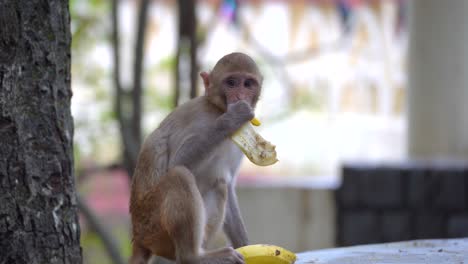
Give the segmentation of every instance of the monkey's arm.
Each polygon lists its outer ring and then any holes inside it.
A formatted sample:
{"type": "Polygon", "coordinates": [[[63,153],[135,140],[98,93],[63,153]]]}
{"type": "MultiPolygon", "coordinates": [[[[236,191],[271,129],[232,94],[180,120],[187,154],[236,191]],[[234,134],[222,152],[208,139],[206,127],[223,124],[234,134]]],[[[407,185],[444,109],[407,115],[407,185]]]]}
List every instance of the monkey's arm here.
{"type": "Polygon", "coordinates": [[[249,244],[246,230],[238,205],[237,198],[233,184],[231,184],[228,189],[228,193],[227,204],[224,226],[224,231],[230,241],[231,241],[233,248],[238,248],[249,244]]]}
{"type": "MultiPolygon", "coordinates": [[[[228,111],[220,116],[212,124],[199,124],[196,129],[191,128],[192,132],[187,134],[184,138],[180,139],[181,143],[175,153],[174,157],[169,164],[170,168],[179,165],[183,165],[190,169],[204,159],[217,145],[230,136],[244,124],[253,118],[253,112],[250,106],[244,101],[240,101],[228,106],[228,111]]],[[[195,120],[192,122],[200,122],[202,121],[195,120]]],[[[201,117],[200,120],[204,120],[201,117]]]]}
{"type": "Polygon", "coordinates": [[[224,135],[211,129],[207,129],[207,131],[201,131],[202,134],[193,134],[186,137],[183,141],[180,146],[176,151],[174,157],[169,164],[169,168],[172,168],[176,166],[181,165],[185,166],[191,170],[197,164],[210,154],[210,152],[221,142],[226,138],[224,135]]]}

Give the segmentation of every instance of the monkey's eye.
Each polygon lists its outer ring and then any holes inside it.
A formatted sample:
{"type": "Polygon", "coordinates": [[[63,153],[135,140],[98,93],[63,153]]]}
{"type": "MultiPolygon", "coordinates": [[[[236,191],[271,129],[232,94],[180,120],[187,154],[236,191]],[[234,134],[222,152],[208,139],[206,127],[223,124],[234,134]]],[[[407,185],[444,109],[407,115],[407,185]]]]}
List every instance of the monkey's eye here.
{"type": "Polygon", "coordinates": [[[246,81],[245,79],[244,86],[245,87],[249,89],[252,89],[254,85],[254,81],[250,79],[247,79],[246,81]]]}
{"type": "Polygon", "coordinates": [[[235,79],[231,78],[227,79],[225,83],[230,87],[231,87],[231,88],[236,86],[236,82],[235,79]]]}

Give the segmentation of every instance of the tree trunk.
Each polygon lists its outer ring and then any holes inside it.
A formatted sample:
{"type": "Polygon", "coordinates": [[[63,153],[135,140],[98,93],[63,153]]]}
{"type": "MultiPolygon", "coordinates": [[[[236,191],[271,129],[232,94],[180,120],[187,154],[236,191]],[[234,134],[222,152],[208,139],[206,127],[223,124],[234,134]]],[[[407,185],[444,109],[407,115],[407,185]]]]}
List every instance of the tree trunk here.
{"type": "Polygon", "coordinates": [[[178,28],[179,28],[176,54],[175,71],[175,87],[174,106],[178,106],[182,100],[187,100],[190,98],[195,98],[197,95],[197,88],[198,68],[197,57],[198,43],[196,31],[197,27],[195,0],[178,0],[178,28]],[[187,65],[189,69],[187,71],[187,65]]]}
{"type": "Polygon", "coordinates": [[[142,126],[141,124],[143,108],[142,103],[142,96],[143,90],[142,83],[143,79],[144,53],[144,49],[148,12],[150,0],[141,0],[138,9],[138,14],[136,26],[137,37],[136,37],[134,54],[135,53],[133,72],[133,88],[129,91],[124,91],[121,81],[120,60],[120,36],[118,11],[120,0],[112,0],[111,14],[112,28],[112,39],[114,67],[113,75],[115,90],[114,105],[117,118],[119,125],[121,136],[123,152],[123,163],[130,177],[132,176],[135,168],[138,155],[142,142],[142,126]],[[128,112],[124,111],[125,105],[130,105],[132,109],[128,112]]]}
{"type": "Polygon", "coordinates": [[[68,1],[54,0],[0,0],[0,189],[0,263],[82,263],[81,249],[79,244],[80,232],[78,220],[73,171],[73,122],[70,111],[70,101],[72,94],[70,86],[70,48],[71,40],[68,1]]]}

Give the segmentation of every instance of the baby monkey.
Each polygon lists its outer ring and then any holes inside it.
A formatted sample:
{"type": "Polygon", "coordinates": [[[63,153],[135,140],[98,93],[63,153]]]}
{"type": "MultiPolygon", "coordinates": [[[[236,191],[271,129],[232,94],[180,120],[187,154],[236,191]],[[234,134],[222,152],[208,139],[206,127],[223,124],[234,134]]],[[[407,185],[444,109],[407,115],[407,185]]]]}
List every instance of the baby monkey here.
{"type": "Polygon", "coordinates": [[[210,73],[204,72],[200,74],[204,84],[205,95],[193,99],[178,107],[164,119],[157,129],[148,136],[140,151],[131,187],[130,209],[132,224],[133,246],[131,264],[146,263],[152,254],[174,260],[180,264],[192,264],[244,263],[243,257],[232,248],[248,245],[247,234],[241,217],[235,192],[235,178],[243,155],[239,148],[229,139],[231,135],[254,117],[254,109],[259,98],[263,79],[256,64],[248,55],[241,53],[231,53],[220,59],[210,73]],[[221,227],[233,246],[205,252],[205,247],[221,227]]]}

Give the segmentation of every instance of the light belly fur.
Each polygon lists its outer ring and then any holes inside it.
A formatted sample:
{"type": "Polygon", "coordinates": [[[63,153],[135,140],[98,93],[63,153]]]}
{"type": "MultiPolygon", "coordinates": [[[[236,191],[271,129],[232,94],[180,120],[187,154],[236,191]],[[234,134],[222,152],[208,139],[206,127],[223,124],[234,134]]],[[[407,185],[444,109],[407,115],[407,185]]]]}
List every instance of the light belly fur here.
{"type": "Polygon", "coordinates": [[[226,206],[228,186],[234,183],[239,166],[242,159],[243,155],[237,146],[229,140],[222,143],[215,151],[209,160],[204,161],[193,171],[196,178],[203,178],[203,180],[197,180],[198,188],[203,198],[205,207],[205,224],[204,247],[221,227],[224,221],[224,218],[226,206]]]}

